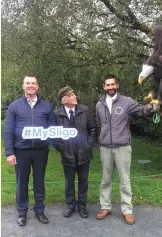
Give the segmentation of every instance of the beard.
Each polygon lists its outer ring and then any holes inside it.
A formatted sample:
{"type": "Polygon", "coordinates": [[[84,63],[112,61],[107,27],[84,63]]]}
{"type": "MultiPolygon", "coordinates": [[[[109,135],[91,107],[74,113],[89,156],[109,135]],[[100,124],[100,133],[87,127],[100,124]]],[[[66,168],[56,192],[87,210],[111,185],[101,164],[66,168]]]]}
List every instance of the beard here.
{"type": "Polygon", "coordinates": [[[108,95],[112,97],[117,93],[117,90],[115,89],[110,89],[112,90],[108,89],[110,90],[105,90],[108,95]]]}

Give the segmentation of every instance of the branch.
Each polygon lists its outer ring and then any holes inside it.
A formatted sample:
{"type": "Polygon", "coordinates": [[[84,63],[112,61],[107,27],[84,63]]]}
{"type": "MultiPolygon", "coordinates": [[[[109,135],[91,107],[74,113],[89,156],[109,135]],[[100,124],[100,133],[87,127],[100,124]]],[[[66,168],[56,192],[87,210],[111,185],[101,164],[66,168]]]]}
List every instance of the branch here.
{"type": "Polygon", "coordinates": [[[128,16],[125,15],[118,11],[118,9],[114,7],[113,6],[110,2],[109,0],[101,0],[110,11],[112,13],[119,19],[122,21],[132,25],[134,29],[139,30],[147,34],[148,35],[152,35],[152,31],[147,26],[142,23],[140,23],[136,17],[127,5],[123,2],[121,3],[124,4],[126,6],[127,10],[128,16]]]}
{"type": "MultiPolygon", "coordinates": [[[[147,46],[149,48],[154,48],[154,44],[150,44],[144,41],[139,38],[137,38],[127,35],[127,39],[131,41],[137,42],[138,44],[142,44],[143,46],[147,46]]],[[[114,35],[121,36],[121,34],[117,32],[113,32],[114,35]]]]}

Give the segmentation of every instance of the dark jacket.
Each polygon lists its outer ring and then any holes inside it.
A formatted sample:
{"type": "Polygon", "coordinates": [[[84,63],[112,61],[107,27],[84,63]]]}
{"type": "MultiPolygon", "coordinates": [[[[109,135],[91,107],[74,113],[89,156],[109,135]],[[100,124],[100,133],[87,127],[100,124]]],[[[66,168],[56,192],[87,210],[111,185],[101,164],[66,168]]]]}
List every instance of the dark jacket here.
{"type": "Polygon", "coordinates": [[[37,101],[33,108],[31,108],[27,101],[27,97],[23,97],[13,102],[9,105],[5,120],[4,133],[5,150],[6,156],[7,156],[15,154],[15,148],[22,149],[27,149],[31,148],[35,149],[40,148],[47,148],[49,144],[49,140],[44,140],[36,139],[30,140],[32,139],[24,139],[22,138],[22,134],[23,128],[27,126],[30,127],[34,126],[35,127],[39,127],[48,128],[48,127],[56,124],[53,110],[51,104],[46,101],[38,97],[37,101]]]}
{"type": "Polygon", "coordinates": [[[134,101],[134,100],[129,97],[121,96],[123,95],[118,94],[115,100],[113,101],[111,114],[110,114],[106,101],[106,95],[103,95],[98,102],[96,106],[96,117],[98,132],[99,139],[99,143],[101,146],[108,147],[116,147],[128,145],[131,143],[131,136],[129,120],[130,117],[133,116],[145,118],[148,116],[152,116],[152,113],[149,113],[147,104],[146,106],[140,105],[134,101]]]}
{"type": "MultiPolygon", "coordinates": [[[[74,143],[78,147],[77,152],[78,165],[80,165],[92,159],[92,147],[94,144],[96,140],[96,128],[93,117],[89,110],[88,106],[79,104],[76,106],[75,115],[75,128],[77,129],[78,133],[77,137],[71,139],[65,140],[61,139],[60,143],[57,145],[56,149],[61,153],[62,163],[66,165],[73,166],[77,165],[76,164],[76,159],[74,149],[74,143]]],[[[62,107],[55,111],[56,118],[57,124],[58,126],[62,126],[65,128],[69,128],[71,127],[69,118],[68,117],[64,108],[64,106],[62,106],[62,107]]]]}

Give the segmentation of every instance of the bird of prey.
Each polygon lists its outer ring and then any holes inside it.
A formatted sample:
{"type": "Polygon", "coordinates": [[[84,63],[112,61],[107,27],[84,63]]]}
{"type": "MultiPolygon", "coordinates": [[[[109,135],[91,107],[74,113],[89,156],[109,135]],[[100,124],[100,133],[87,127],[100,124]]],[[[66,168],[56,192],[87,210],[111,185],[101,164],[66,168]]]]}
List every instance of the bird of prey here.
{"type": "Polygon", "coordinates": [[[147,63],[146,65],[143,65],[142,71],[139,76],[138,81],[139,84],[142,84],[143,80],[152,74],[153,76],[152,86],[152,90],[146,98],[152,99],[150,103],[155,104],[157,105],[158,109],[160,109],[160,105],[162,105],[162,25],[157,25],[155,28],[155,35],[154,50],[151,56],[148,58],[147,63]]]}

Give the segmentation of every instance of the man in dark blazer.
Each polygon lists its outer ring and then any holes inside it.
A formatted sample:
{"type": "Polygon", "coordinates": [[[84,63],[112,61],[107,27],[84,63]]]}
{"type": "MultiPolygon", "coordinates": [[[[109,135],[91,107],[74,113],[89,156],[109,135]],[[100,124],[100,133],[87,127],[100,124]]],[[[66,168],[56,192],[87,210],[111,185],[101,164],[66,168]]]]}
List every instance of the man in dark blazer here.
{"type": "Polygon", "coordinates": [[[57,126],[62,126],[65,128],[75,128],[78,133],[76,137],[65,140],[61,139],[56,148],[61,154],[62,162],[65,178],[65,198],[67,207],[63,215],[67,218],[71,216],[77,206],[79,214],[83,218],[88,218],[88,213],[86,207],[88,187],[88,178],[90,161],[92,158],[92,146],[94,145],[96,138],[96,127],[91,113],[87,105],[77,104],[77,99],[76,95],[71,87],[67,86],[59,90],[58,97],[60,101],[61,101],[62,105],[55,113],[56,116],[57,126]],[[78,200],[76,200],[75,191],[75,176],[76,172],[78,176],[78,200]]]}
{"type": "MultiPolygon", "coordinates": [[[[10,104],[6,116],[5,121],[4,132],[5,152],[9,165],[12,165],[16,167],[16,200],[18,212],[18,225],[22,226],[26,225],[27,214],[29,201],[28,196],[28,187],[30,171],[32,166],[33,172],[33,177],[34,195],[35,203],[33,209],[35,213],[38,220],[43,224],[48,223],[48,220],[44,213],[45,205],[44,207],[45,191],[44,180],[45,176],[45,172],[48,159],[48,151],[49,139],[45,140],[37,139],[27,139],[22,137],[22,133],[25,127],[40,127],[47,128],[51,126],[55,125],[55,121],[53,109],[50,103],[40,98],[37,94],[39,87],[37,78],[33,75],[28,75],[24,77],[22,86],[24,93],[23,97],[15,101],[10,104]]],[[[28,128],[26,135],[30,135],[31,131],[28,128]]]]}

